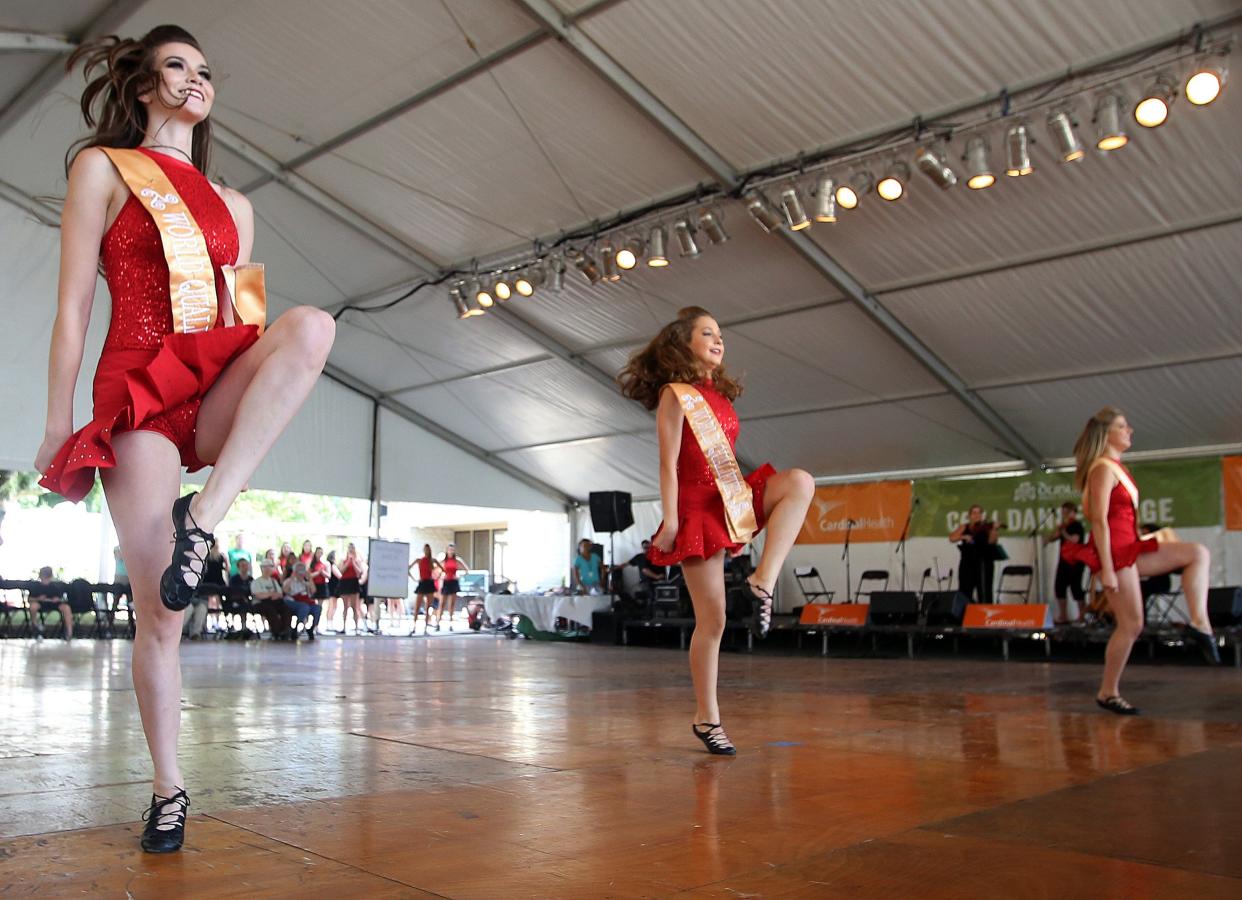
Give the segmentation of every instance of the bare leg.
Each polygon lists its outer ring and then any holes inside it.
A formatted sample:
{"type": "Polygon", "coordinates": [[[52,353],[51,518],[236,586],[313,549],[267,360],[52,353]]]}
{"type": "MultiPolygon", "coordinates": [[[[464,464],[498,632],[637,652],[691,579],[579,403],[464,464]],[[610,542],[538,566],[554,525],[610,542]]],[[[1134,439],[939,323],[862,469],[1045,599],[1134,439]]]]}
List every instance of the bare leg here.
{"type": "Polygon", "coordinates": [[[1109,604],[1117,623],[1106,648],[1105,665],[1098,696],[1101,700],[1120,695],[1119,683],[1133,645],[1142,630],[1143,622],[1143,608],[1138,573],[1135,566],[1129,566],[1117,573],[1119,589],[1109,594],[1109,604]]]}
{"type": "Polygon", "coordinates": [[[1058,612],[1055,620],[1057,624],[1062,624],[1068,622],[1068,599],[1064,596],[1055,596],[1058,612]]]}
{"type": "Polygon", "coordinates": [[[723,571],[724,550],[709,559],[689,558],[682,561],[683,574],[690,593],[695,615],[695,626],[690,645],[690,665],[696,700],[695,723],[721,723],[717,691],[719,649],[725,625],[725,589],[723,571]]]}
{"type": "Polygon", "coordinates": [[[171,528],[167,512],[180,490],[180,457],[175,447],[162,435],[142,431],[118,434],[113,441],[117,464],[103,473],[103,486],[129,574],[137,625],[133,648],[132,674],[144,731],[154,767],[154,793],[167,798],[183,785],[177,755],[180,719],[181,679],[179,653],[183,613],[166,610],[159,599],[159,579],[168,562],[168,550],[171,528]]]}
{"type": "Polygon", "coordinates": [[[762,555],[750,581],[770,593],[774,586],[781,569],[805,520],[806,512],[814,491],[814,480],[810,474],[801,469],[790,469],[773,475],[765,485],[764,507],[766,538],[762,555]]]}
{"type": "Polygon", "coordinates": [[[197,421],[196,452],[203,461],[214,464],[209,478],[191,504],[191,515],[203,530],[213,530],[313,388],[327,358],[335,333],[335,323],[329,314],[311,307],[297,307],[280,316],[255,344],[227,368],[204,398],[197,421]],[[282,402],[273,405],[269,398],[279,396],[282,402]]]}
{"type": "Polygon", "coordinates": [[[1154,553],[1140,555],[1136,563],[1138,574],[1144,577],[1163,574],[1183,568],[1181,579],[1182,589],[1190,615],[1191,625],[1199,631],[1211,633],[1211,628],[1207,611],[1207,593],[1210,574],[1210,554],[1206,547],[1198,543],[1171,542],[1161,544],[1154,553]]]}

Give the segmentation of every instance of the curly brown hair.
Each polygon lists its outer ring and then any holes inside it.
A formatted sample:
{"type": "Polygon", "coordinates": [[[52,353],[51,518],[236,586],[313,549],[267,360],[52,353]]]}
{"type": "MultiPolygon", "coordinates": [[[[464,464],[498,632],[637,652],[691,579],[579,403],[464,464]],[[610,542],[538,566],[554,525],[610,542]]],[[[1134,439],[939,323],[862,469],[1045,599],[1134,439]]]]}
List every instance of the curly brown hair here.
{"type": "MultiPolygon", "coordinates": [[[[147,124],[147,109],[138,97],[153,90],[161,90],[163,83],[155,64],[158,48],[169,43],[185,43],[202,52],[202,48],[189,32],[177,25],[160,25],[139,39],[106,36],[81,44],[66,61],[70,72],[79,61],[84,61],[83,73],[88,82],[79,103],[86,123],[93,133],[73,143],[68,150],[65,160],[66,173],[79,152],[89,147],[130,148],[139,146],[144,138],[147,124]],[[102,67],[104,72],[92,78],[92,72],[102,67]]],[[[194,165],[205,174],[210,161],[211,141],[210,119],[205,119],[193,129],[191,148],[194,165]]]]}
{"type": "MultiPolygon", "coordinates": [[[[645,348],[632,354],[627,364],[615,378],[623,395],[640,403],[650,411],[658,407],[660,391],[666,384],[679,383],[695,384],[704,380],[701,364],[691,353],[689,347],[696,321],[702,317],[712,315],[705,309],[694,305],[679,310],[677,319],[664,326],[645,348]]],[[[722,363],[711,372],[712,387],[732,402],[742,393],[742,386],[727,374],[722,363]]]]}

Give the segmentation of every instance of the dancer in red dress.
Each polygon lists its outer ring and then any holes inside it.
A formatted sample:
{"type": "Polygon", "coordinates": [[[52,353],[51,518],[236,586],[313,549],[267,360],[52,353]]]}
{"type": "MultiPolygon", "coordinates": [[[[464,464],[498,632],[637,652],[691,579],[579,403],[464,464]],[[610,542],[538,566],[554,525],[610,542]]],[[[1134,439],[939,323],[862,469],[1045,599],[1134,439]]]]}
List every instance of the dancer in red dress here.
{"type": "Polygon", "coordinates": [[[742,478],[732,452],[740,427],[731,402],[742,390],[723,368],[724,342],[718,324],[704,308],[690,307],[680,310],[677,320],[665,326],[647,347],[633,355],[618,377],[623,394],[657,413],[663,522],[654,536],[647,556],[655,566],[681,564],[697,620],[690,647],[690,664],[697,702],[692,729],[712,754],[732,755],[737,752],[724,731],[717,698],[718,659],[726,612],[724,561],[726,552],[735,556],[765,524],[768,534],[758,565],[746,582],[756,606],[755,630],[765,635],[771,623],[773,587],[803,522],[815,485],[809,473],[796,469],[776,472],[768,463],[742,478]]]}
{"type": "Polygon", "coordinates": [[[1210,663],[1220,663],[1219,652],[1207,614],[1207,595],[1210,561],[1209,551],[1201,544],[1140,538],[1135,524],[1139,490],[1120,458],[1131,445],[1133,430],[1120,410],[1105,406],[1089,420],[1075,446],[1076,470],[1075,485],[1083,491],[1083,510],[1093,529],[1086,545],[1063,540],[1060,555],[1070,563],[1085,562],[1102,583],[1117,624],[1106,648],[1105,667],[1097,699],[1098,706],[1116,714],[1135,715],[1140,711],[1120,696],[1119,681],[1134,643],[1143,628],[1143,605],[1139,579],[1182,569],[1182,588],[1192,620],[1186,629],[1187,638],[1199,648],[1210,663]]]}
{"type": "Polygon", "coordinates": [[[425,610],[425,631],[430,628],[432,605],[437,593],[435,583],[436,571],[442,571],[441,563],[433,557],[431,546],[426,543],[423,548],[423,555],[410,564],[408,568],[410,574],[417,566],[419,575],[415,593],[415,606],[410,636],[415,635],[416,623],[420,610],[425,610]]]}
{"type": "Polygon", "coordinates": [[[98,468],[131,582],[138,625],[131,670],[154,770],[154,789],[141,844],[150,853],[180,849],[189,802],[177,760],[181,691],[179,649],[182,613],[195,593],[214,528],[313,387],[331,347],[335,326],[329,314],[306,306],[288,311],[263,332],[263,293],[256,266],[248,266],[254,232],[252,208],[244,196],[204,178],[210,152],[211,74],[197,41],[178,26],[160,26],[139,40],[108,37],[79,47],[68,64],[84,61],[88,84],[81,100],[84,117],[95,132],[72,148],[61,228],[61,264],[58,303],[50,350],[47,424],[35,462],[46,488],[78,501],[91,489],[98,468]],[[101,261],[112,300],[110,329],[95,373],[93,419],[82,430],[73,429],[73,398],[101,261]],[[209,465],[214,468],[200,492],[180,497],[181,466],[194,470],[209,465]],[[175,540],[171,565],[168,557],[169,507],[175,540]],[[266,398],[278,393],[284,401],[273,410],[266,398]]]}

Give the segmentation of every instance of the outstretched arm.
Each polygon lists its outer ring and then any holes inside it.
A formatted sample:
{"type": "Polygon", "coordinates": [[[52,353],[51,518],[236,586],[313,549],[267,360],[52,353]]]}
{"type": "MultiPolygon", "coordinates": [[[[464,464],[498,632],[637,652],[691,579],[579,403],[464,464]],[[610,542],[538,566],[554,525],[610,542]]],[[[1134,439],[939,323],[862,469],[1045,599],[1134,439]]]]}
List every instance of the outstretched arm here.
{"type": "Polygon", "coordinates": [[[44,439],[35,459],[35,468],[44,473],[59,449],[73,432],[73,398],[84,350],[85,338],[93,304],[100,248],[110,199],[119,178],[107,156],[97,148],[88,148],[79,154],[71,167],[61,223],[61,249],[57,312],[52,331],[49,359],[47,414],[44,439]]]}

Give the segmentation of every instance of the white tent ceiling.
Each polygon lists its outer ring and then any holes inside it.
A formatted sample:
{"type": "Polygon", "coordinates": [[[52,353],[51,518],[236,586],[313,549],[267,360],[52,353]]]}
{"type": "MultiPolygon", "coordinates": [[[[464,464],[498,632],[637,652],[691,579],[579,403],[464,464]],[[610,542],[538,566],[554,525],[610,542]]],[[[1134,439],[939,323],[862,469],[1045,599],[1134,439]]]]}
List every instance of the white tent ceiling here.
{"type": "MultiPolygon", "coordinates": [[[[641,271],[608,288],[590,288],[571,271],[563,293],[547,291],[483,317],[457,322],[441,287],[426,289],[384,311],[342,313],[330,370],[363,412],[341,413],[337,394],[315,401],[349,422],[357,442],[296,439],[300,458],[323,452],[335,491],[369,490],[371,401],[382,404],[378,483],[390,499],[453,499],[432,473],[447,458],[457,459],[473,504],[532,506],[532,487],[552,504],[601,488],[657,493],[652,419],[608,385],[627,355],[684,304],[708,306],[726,327],[730,368],[744,375],[742,458],[806,467],[820,478],[1065,458],[1081,421],[1106,402],[1128,405],[1140,450],[1242,444],[1237,392],[1242,346],[1238,268],[1242,250],[1242,108],[1236,84],[1208,109],[1175,104],[1170,123],[1108,156],[1060,167],[1036,130],[1035,174],[980,193],[914,182],[908,200],[882,208],[874,201],[801,239],[761,234],[734,200],[723,205],[730,241],[660,272],[641,271]],[[825,258],[866,293],[862,300],[822,271],[825,258]],[[912,352],[891,330],[913,334],[923,349],[912,352]]],[[[249,192],[259,218],[255,257],[266,262],[275,311],[294,304],[379,306],[436,272],[486,259],[798,153],[840,144],[1164,38],[1198,22],[1242,15],[1237,0],[1101,0],[1097,3],[879,0],[595,0],[369,0],[361,2],[131,0],[40,3],[18,0],[0,10],[0,28],[73,40],[99,32],[139,33],[160,22],[178,22],[199,37],[218,77],[216,177],[249,192]]],[[[41,423],[41,355],[55,298],[56,231],[33,222],[34,198],[63,194],[60,154],[80,129],[75,106],[81,78],[55,75],[63,55],[8,50],[0,56],[0,222],[3,303],[19,312],[21,345],[3,361],[5,438],[0,455],[9,464],[32,452],[41,423]]],[[[313,468],[289,464],[276,484],[318,491],[313,468]]]]}

